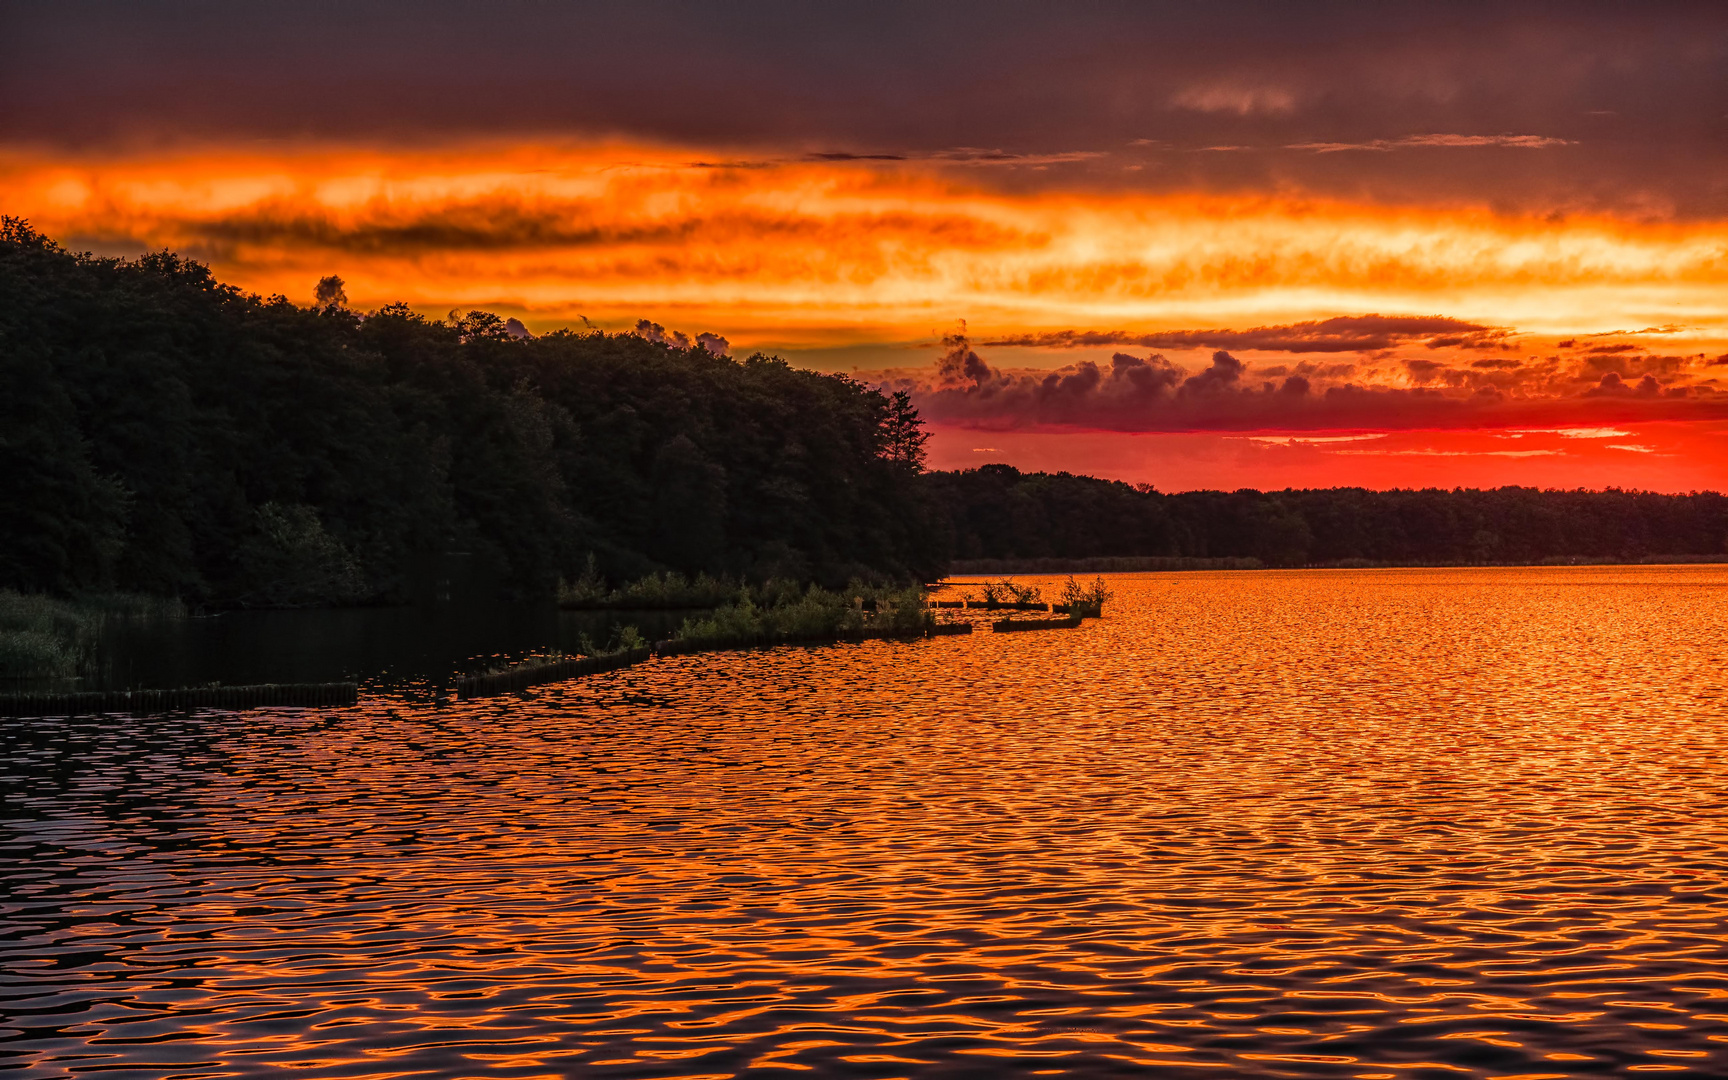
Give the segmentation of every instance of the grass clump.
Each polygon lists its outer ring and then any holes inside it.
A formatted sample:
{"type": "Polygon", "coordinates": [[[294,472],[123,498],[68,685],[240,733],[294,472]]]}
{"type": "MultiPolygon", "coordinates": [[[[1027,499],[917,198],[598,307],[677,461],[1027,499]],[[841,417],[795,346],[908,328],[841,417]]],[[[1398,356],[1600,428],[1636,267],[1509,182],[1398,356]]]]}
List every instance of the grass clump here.
{"type": "Polygon", "coordinates": [[[1042,597],[1040,588],[1034,586],[1017,584],[1009,578],[998,581],[985,582],[980,585],[981,599],[987,603],[1040,603],[1042,597]]]}
{"type": "Polygon", "coordinates": [[[734,601],[702,617],[685,619],[677,638],[708,645],[736,645],[760,643],[775,640],[820,640],[863,633],[863,613],[847,598],[812,585],[807,590],[787,589],[770,582],[758,597],[749,589],[739,590],[734,601]]]}
{"type": "Polygon", "coordinates": [[[935,617],[929,610],[927,593],[921,588],[915,586],[906,588],[877,590],[875,598],[878,602],[877,609],[869,624],[869,630],[898,636],[926,633],[935,625],[935,617]]]}
{"type": "Polygon", "coordinates": [[[1061,604],[1065,606],[1071,614],[1094,618],[1101,617],[1103,604],[1115,597],[1101,576],[1097,577],[1088,585],[1082,585],[1071,574],[1063,586],[1061,604]]]}
{"type": "Polygon", "coordinates": [[[739,586],[731,581],[699,573],[692,579],[676,572],[654,573],[612,589],[598,570],[595,558],[591,553],[583,573],[574,580],[560,582],[558,600],[560,607],[583,609],[673,609],[717,607],[735,599],[739,586]]]}
{"type": "Polygon", "coordinates": [[[724,579],[716,579],[700,572],[691,580],[676,572],[650,574],[611,593],[611,606],[649,608],[694,608],[713,607],[725,603],[736,593],[738,586],[724,579]]]}
{"type": "Polygon", "coordinates": [[[926,608],[924,591],[916,587],[895,589],[854,583],[846,592],[834,592],[812,585],[806,588],[790,582],[771,581],[759,587],[738,589],[732,602],[703,617],[685,619],[676,639],[717,647],[803,641],[825,641],[874,635],[911,635],[928,632],[935,620],[926,608]]]}
{"type": "Polygon", "coordinates": [[[589,553],[583,573],[573,580],[559,579],[557,597],[559,606],[569,608],[591,608],[602,607],[610,593],[606,580],[599,572],[595,555],[589,553]]]}
{"type": "Polygon", "coordinates": [[[102,594],[71,600],[0,589],[0,680],[72,677],[88,666],[92,658],[105,621],[112,618],[182,618],[186,612],[180,601],[127,594],[102,594]]]}
{"type": "Polygon", "coordinates": [[[68,603],[44,597],[3,590],[0,594],[0,679],[72,676],[89,656],[100,622],[99,618],[68,603]]]}
{"type": "Polygon", "coordinates": [[[631,651],[646,646],[648,642],[635,626],[620,626],[614,625],[609,641],[603,645],[598,644],[586,633],[579,635],[579,645],[582,653],[589,656],[609,656],[631,651]]]}

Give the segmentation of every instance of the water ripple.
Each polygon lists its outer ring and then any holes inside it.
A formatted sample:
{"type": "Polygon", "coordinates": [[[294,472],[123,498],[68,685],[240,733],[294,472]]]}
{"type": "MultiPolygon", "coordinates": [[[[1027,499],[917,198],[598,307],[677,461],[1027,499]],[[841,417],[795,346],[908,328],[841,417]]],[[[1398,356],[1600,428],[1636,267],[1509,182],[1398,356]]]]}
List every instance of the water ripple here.
{"type": "Polygon", "coordinates": [[[0,745],[0,1071],[23,1077],[449,1076],[728,1077],[790,1071],[826,1076],[1345,1077],[1378,1080],[1728,1074],[1728,860],[1724,860],[1723,570],[1691,567],[1147,575],[1118,578],[1110,618],[1070,631],[683,657],[505,698],[442,707],[378,695],[349,710],[13,722],[0,745]]]}

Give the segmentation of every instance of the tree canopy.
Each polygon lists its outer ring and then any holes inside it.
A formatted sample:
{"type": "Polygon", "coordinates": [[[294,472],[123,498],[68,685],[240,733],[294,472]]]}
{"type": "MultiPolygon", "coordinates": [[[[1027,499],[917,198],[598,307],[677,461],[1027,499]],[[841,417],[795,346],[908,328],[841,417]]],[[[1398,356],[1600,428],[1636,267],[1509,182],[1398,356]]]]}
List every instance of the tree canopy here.
{"type": "Polygon", "coordinates": [[[761,354],[741,361],[619,334],[567,332],[519,339],[487,311],[429,321],[400,303],[363,316],[346,310],[340,279],[320,281],[317,308],[248,295],[216,281],[206,267],[165,252],[130,261],[74,254],[9,218],[0,234],[0,513],[0,584],[30,591],[133,590],[220,604],[341,602],[400,595],[419,561],[449,550],[473,551],[513,591],[542,595],[594,555],[606,574],[621,579],[659,570],[842,582],[853,576],[923,579],[941,570],[918,477],[924,437],[911,406],[840,376],[803,371],[761,354]]]}

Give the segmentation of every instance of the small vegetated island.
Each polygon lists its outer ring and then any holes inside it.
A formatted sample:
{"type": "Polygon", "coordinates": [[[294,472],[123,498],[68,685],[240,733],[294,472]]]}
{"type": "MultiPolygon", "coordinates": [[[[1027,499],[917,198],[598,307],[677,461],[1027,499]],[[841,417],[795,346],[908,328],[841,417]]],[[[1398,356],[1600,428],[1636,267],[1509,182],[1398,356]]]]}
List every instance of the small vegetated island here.
{"type": "Polygon", "coordinates": [[[92,625],[117,612],[169,617],[185,609],[402,603],[438,561],[460,551],[508,596],[557,597],[567,606],[690,607],[689,639],[843,632],[888,618],[929,620],[930,608],[895,593],[961,568],[1058,572],[1143,566],[1526,562],[1718,556],[1728,547],[1728,500],[1714,493],[1674,496],[1612,491],[1257,491],[1162,493],[1113,481],[992,466],[953,473],[925,471],[925,432],[911,399],[759,354],[740,359],[623,334],[568,330],[527,337],[486,311],[429,320],[401,303],[358,314],[336,299],[310,307],[220,284],[204,265],[164,252],[129,261],[69,252],[15,218],[0,222],[0,624],[0,678],[73,671],[89,648],[92,625]]]}

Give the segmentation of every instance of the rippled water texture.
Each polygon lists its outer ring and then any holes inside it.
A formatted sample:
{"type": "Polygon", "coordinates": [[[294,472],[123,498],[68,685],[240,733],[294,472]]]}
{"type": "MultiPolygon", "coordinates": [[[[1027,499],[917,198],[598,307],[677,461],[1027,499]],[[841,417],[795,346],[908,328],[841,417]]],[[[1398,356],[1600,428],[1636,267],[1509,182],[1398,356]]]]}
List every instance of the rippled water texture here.
{"type": "Polygon", "coordinates": [[[0,893],[0,1067],[22,1076],[790,1076],[1555,1077],[1629,1074],[1728,1075],[1723,658],[1728,571],[1696,567],[1145,575],[1117,577],[1109,617],[1078,630],[682,657],[510,698],[443,706],[373,697],[354,710],[14,723],[6,729],[0,893]]]}

